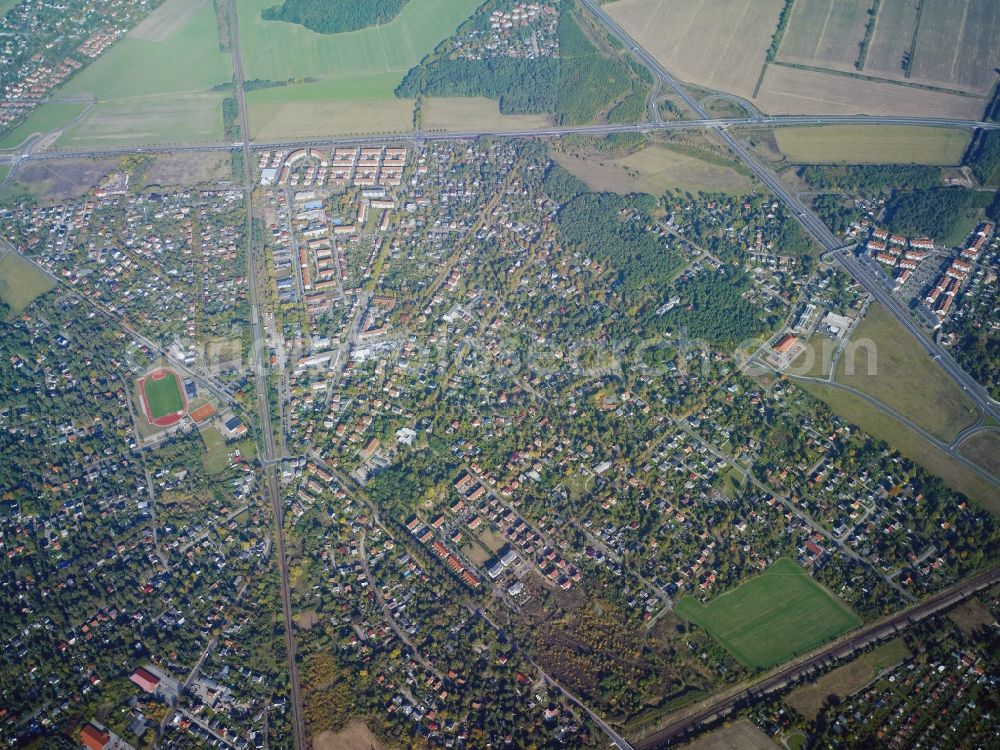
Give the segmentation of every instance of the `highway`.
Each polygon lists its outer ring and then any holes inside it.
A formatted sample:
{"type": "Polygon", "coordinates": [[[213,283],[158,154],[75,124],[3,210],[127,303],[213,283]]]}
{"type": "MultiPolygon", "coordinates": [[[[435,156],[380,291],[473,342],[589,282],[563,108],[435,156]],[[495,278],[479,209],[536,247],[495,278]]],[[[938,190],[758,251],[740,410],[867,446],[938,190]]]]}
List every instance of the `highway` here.
{"type": "Polygon", "coordinates": [[[283,526],[283,516],[273,431],[271,420],[267,374],[268,350],[261,318],[259,298],[260,282],[257,277],[258,261],[263,265],[263,259],[258,257],[254,243],[253,169],[252,146],[250,141],[239,38],[237,0],[229,0],[228,9],[234,78],[234,85],[240,117],[247,212],[246,218],[248,278],[249,298],[253,339],[252,366],[254,370],[259,424],[260,460],[273,512],[275,529],[274,538],[280,578],[280,593],[283,609],[290,691],[291,717],[295,750],[305,750],[308,746],[306,742],[299,679],[297,668],[295,638],[288,567],[283,526]]]}
{"type": "MultiPolygon", "coordinates": [[[[697,119],[664,121],[658,119],[645,123],[542,127],[517,130],[474,130],[455,132],[410,131],[393,134],[347,136],[311,139],[295,139],[268,141],[250,141],[249,146],[254,149],[291,149],[309,147],[321,148],[342,145],[376,145],[398,143],[402,141],[462,141],[483,138],[522,138],[557,137],[574,134],[599,136],[619,133],[703,129],[708,128],[718,130],[743,127],[786,127],[816,125],[906,125],[964,129],[1000,130],[1000,123],[939,118],[850,115],[764,115],[739,118],[711,118],[699,104],[689,97],[699,107],[697,119]]],[[[25,152],[0,153],[0,164],[19,165],[26,162],[121,156],[139,153],[160,154],[228,152],[244,148],[246,142],[179,143],[143,146],[116,146],[99,148],[33,151],[34,141],[25,152]]],[[[713,98],[739,99],[735,97],[721,95],[713,98]]],[[[664,82],[657,83],[657,95],[664,82]]]]}
{"type": "Polygon", "coordinates": [[[737,711],[758,701],[769,694],[786,689],[791,683],[806,677],[832,663],[849,657],[858,651],[878,642],[895,636],[900,630],[949,608],[968,597],[1000,580],[1000,568],[994,568],[934,596],[906,610],[865,628],[843,640],[830,645],[808,657],[783,668],[751,686],[719,697],[709,705],[671,723],[647,737],[631,742],[635,750],[656,750],[687,739],[693,734],[737,711]]]}

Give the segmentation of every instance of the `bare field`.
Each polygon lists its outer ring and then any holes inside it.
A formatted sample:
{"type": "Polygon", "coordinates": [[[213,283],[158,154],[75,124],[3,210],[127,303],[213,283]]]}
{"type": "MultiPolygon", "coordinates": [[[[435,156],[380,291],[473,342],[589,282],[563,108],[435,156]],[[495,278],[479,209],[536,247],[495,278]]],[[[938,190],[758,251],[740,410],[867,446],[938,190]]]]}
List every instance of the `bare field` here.
{"type": "Polygon", "coordinates": [[[312,738],[312,747],[316,750],[386,750],[386,746],[378,740],[363,721],[354,718],[343,730],[338,732],[326,731],[312,738]]]}
{"type": "Polygon", "coordinates": [[[978,598],[974,597],[961,603],[948,613],[948,617],[964,632],[968,635],[981,628],[991,626],[996,622],[996,618],[990,609],[978,598]]]}
{"type": "Polygon", "coordinates": [[[988,94],[997,78],[996,69],[1000,64],[1000,4],[994,0],[923,0],[923,6],[911,70],[911,80],[956,87],[973,93],[988,94]]]}
{"type": "Polygon", "coordinates": [[[873,82],[841,75],[797,69],[779,65],[769,65],[758,96],[754,101],[763,111],[773,114],[791,113],[806,114],[854,114],[951,117],[961,119],[980,119],[985,107],[984,98],[927,90],[890,83],[873,82]]]}
{"type": "Polygon", "coordinates": [[[143,181],[146,186],[159,186],[192,185],[212,183],[231,178],[230,158],[228,154],[212,153],[190,154],[181,153],[157,156],[145,173],[143,181]]]}
{"type": "Polygon", "coordinates": [[[715,731],[703,736],[686,746],[686,750],[777,750],[778,746],[750,721],[742,718],[726,728],[715,731]]]}
{"type": "Polygon", "coordinates": [[[871,0],[799,0],[794,4],[787,28],[780,44],[778,59],[787,62],[853,71],[859,50],[859,44],[864,37],[871,0]]]}
{"type": "Polygon", "coordinates": [[[128,36],[135,39],[157,42],[163,41],[171,37],[178,31],[200,10],[205,6],[210,4],[212,0],[167,0],[129,32],[128,36]]]}
{"type": "Polygon", "coordinates": [[[517,130],[544,127],[552,124],[546,115],[505,115],[500,113],[497,101],[480,97],[463,98],[459,97],[433,97],[424,99],[421,107],[422,129],[426,131],[436,130],[458,132],[469,130],[517,130]]]}
{"type": "Polygon", "coordinates": [[[74,199],[84,195],[103,177],[118,166],[120,159],[113,157],[98,159],[69,159],[50,162],[25,162],[19,170],[13,183],[22,187],[43,201],[60,201],[74,199]]]}
{"type": "Polygon", "coordinates": [[[901,78],[904,73],[902,66],[904,55],[909,49],[915,28],[917,8],[919,0],[881,0],[874,31],[867,54],[863,73],[870,75],[893,78],[901,78]]]}
{"type": "Polygon", "coordinates": [[[381,101],[254,103],[248,105],[251,135],[258,139],[275,139],[330,135],[349,135],[365,133],[405,133],[413,130],[413,100],[390,99],[381,101]]]}
{"type": "Polygon", "coordinates": [[[749,98],[752,94],[783,5],[782,0],[620,0],[604,7],[613,19],[668,70],[683,81],[749,98]]]}
{"type": "Polygon", "coordinates": [[[553,152],[553,158],[585,182],[591,189],[609,191],[624,194],[631,192],[645,192],[659,196],[670,188],[692,191],[726,192],[740,194],[748,192],[752,189],[751,179],[730,167],[713,164],[679,152],[662,145],[651,145],[626,156],[612,157],[601,154],[574,154],[553,152]]]}
{"type": "Polygon", "coordinates": [[[809,127],[777,128],[774,133],[779,149],[790,161],[798,163],[853,163],[876,164],[912,163],[934,165],[955,165],[960,163],[972,136],[968,132],[952,129],[910,126],[870,125],[834,125],[809,127]]]}

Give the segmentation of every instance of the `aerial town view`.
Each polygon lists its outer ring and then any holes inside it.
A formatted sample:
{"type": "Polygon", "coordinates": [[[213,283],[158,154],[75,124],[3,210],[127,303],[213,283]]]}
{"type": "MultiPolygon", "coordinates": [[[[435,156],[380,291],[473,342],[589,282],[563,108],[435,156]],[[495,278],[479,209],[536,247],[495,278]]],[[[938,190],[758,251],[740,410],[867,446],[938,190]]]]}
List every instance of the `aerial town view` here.
{"type": "Polygon", "coordinates": [[[1000,748],[1000,1],[976,0],[0,0],[0,747],[39,750],[402,750],[412,748],[691,750],[1000,748]]]}

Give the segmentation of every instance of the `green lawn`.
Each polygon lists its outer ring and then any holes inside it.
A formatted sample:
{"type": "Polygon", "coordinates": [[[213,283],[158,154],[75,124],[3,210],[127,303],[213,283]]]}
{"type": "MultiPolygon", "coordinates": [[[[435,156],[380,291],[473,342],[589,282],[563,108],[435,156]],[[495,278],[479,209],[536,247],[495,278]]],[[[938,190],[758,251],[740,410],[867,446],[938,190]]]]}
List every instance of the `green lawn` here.
{"type": "Polygon", "coordinates": [[[716,597],[706,606],[693,597],[686,597],[676,603],[676,612],[704,628],[741,662],[751,668],[764,669],[804,653],[859,625],[861,620],[850,608],[813,580],[804,569],[790,559],[779,559],[766,571],[731,591],[716,597]]]}
{"type": "Polygon", "coordinates": [[[156,420],[180,411],[185,407],[178,379],[174,373],[167,371],[165,376],[157,380],[147,377],[144,382],[143,387],[152,418],[156,420]]]}
{"type": "Polygon", "coordinates": [[[62,127],[69,123],[86,108],[87,104],[76,102],[47,102],[35,109],[22,124],[6,135],[0,142],[0,149],[12,149],[17,147],[29,137],[35,133],[46,133],[62,127]]]}
{"type": "Polygon", "coordinates": [[[204,468],[209,475],[215,475],[221,473],[230,464],[229,449],[223,436],[215,427],[209,427],[201,432],[201,436],[205,445],[206,453],[203,459],[204,468]]]}
{"type": "Polygon", "coordinates": [[[22,258],[16,251],[10,250],[5,251],[0,244],[0,298],[11,308],[10,315],[17,315],[23,312],[32,301],[55,286],[55,282],[22,258]]]}

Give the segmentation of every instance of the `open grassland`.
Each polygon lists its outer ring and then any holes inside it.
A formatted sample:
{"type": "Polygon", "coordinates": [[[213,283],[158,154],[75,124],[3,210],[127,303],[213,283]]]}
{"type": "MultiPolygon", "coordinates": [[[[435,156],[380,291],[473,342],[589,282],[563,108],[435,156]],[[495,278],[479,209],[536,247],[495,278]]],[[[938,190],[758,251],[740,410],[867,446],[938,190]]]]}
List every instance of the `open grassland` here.
{"type": "Polygon", "coordinates": [[[86,104],[78,102],[46,102],[34,110],[23,123],[0,140],[0,149],[12,149],[18,147],[27,139],[35,133],[44,134],[62,128],[71,122],[86,109],[86,104]]]}
{"type": "Polygon", "coordinates": [[[863,71],[867,75],[901,79],[904,75],[903,60],[911,45],[916,24],[918,0],[881,0],[873,34],[867,54],[863,71]]]}
{"type": "Polygon", "coordinates": [[[216,142],[222,139],[222,100],[226,95],[217,91],[183,96],[148,97],[118,100],[98,104],[77,124],[67,129],[56,142],[58,147],[79,147],[130,144],[140,145],[197,142],[216,142]]]}
{"type": "Polygon", "coordinates": [[[200,432],[206,451],[203,457],[203,466],[208,474],[213,475],[221,473],[230,464],[229,451],[224,438],[217,428],[209,427],[200,432]]]}
{"type": "Polygon", "coordinates": [[[997,78],[996,68],[1000,66],[1000,4],[995,0],[923,0],[917,36],[910,73],[910,80],[954,87],[967,91],[986,95],[991,90],[997,78]]]}
{"type": "Polygon", "coordinates": [[[794,4],[785,33],[780,44],[778,59],[787,62],[852,71],[858,55],[859,45],[864,36],[871,0],[798,0],[794,4]]]}
{"type": "Polygon", "coordinates": [[[0,297],[10,308],[10,316],[19,315],[30,305],[32,301],[55,286],[55,282],[22,258],[16,251],[5,249],[5,245],[0,245],[0,297]]]}
{"type": "Polygon", "coordinates": [[[330,135],[347,135],[371,133],[404,133],[412,131],[414,101],[393,99],[348,102],[340,101],[319,102],[315,101],[255,104],[250,107],[251,135],[258,139],[272,139],[330,135]]]}
{"type": "Polygon", "coordinates": [[[22,0],[0,0],[0,16],[4,16],[8,12],[22,0]]]}
{"type": "Polygon", "coordinates": [[[976,434],[964,441],[961,445],[959,450],[964,456],[986,470],[994,474],[1000,474],[1000,433],[990,431],[976,434]]]}
{"type": "Polygon", "coordinates": [[[752,668],[764,669],[803,653],[859,625],[861,621],[847,606],[816,582],[794,561],[780,558],[766,572],[749,580],[737,588],[714,598],[705,606],[692,597],[681,599],[676,606],[678,614],[698,624],[723,645],[741,662],[752,668]]]}
{"type": "Polygon", "coordinates": [[[830,695],[834,695],[843,700],[864,687],[883,671],[898,664],[911,654],[902,639],[897,638],[859,656],[854,660],[823,675],[813,683],[801,686],[792,691],[784,701],[797,710],[807,721],[812,721],[816,716],[830,695]]]}
{"type": "Polygon", "coordinates": [[[481,0],[410,0],[395,19],[385,24],[352,32],[325,35],[313,32],[299,25],[276,21],[264,21],[261,17],[262,9],[275,5],[275,0],[238,0],[240,39],[246,78],[279,81],[304,78],[335,79],[393,72],[397,84],[406,72],[446,38],[481,4],[481,0]]]}
{"type": "Polygon", "coordinates": [[[782,154],[790,161],[796,163],[832,163],[877,164],[912,163],[949,166],[959,164],[970,142],[971,134],[963,130],[928,127],[877,125],[833,125],[829,126],[778,128],[774,130],[775,139],[782,154]]]}
{"type": "Polygon", "coordinates": [[[939,477],[952,489],[964,494],[995,515],[1000,516],[1000,488],[989,482],[974,471],[932,444],[898,420],[851,393],[835,387],[813,383],[799,383],[801,387],[825,402],[835,413],[873,437],[889,444],[903,456],[923,467],[926,471],[939,477]]]}
{"type": "Polygon", "coordinates": [[[500,113],[497,101],[480,97],[430,97],[423,100],[421,105],[422,127],[423,131],[443,131],[460,132],[470,130],[516,130],[551,126],[549,118],[544,115],[505,115],[500,113]]]}
{"type": "Polygon", "coordinates": [[[752,94],[783,5],[782,0],[619,0],[605,7],[608,14],[668,70],[683,81],[749,98],[752,94]]]}
{"type": "Polygon", "coordinates": [[[56,162],[36,161],[24,162],[15,176],[4,187],[2,199],[12,194],[23,193],[42,201],[63,201],[77,198],[89,192],[97,182],[120,164],[120,158],[106,157],[98,159],[89,159],[79,158],[60,160],[56,162]]]}
{"type": "Polygon", "coordinates": [[[730,166],[711,163],[661,144],[653,144],[626,156],[612,157],[602,154],[553,152],[553,158],[585,182],[592,190],[622,193],[645,192],[655,195],[661,195],[670,188],[693,192],[706,191],[742,194],[750,191],[752,184],[750,178],[730,166]]]}
{"type": "Polygon", "coordinates": [[[974,402],[955,384],[893,316],[880,305],[873,305],[856,329],[837,366],[835,381],[861,390],[912,421],[941,440],[950,440],[964,427],[976,420],[977,412],[974,402]]]}
{"type": "Polygon", "coordinates": [[[741,719],[726,727],[701,736],[697,740],[686,746],[686,750],[777,750],[778,746],[765,734],[747,719],[741,719]]]}
{"type": "Polygon", "coordinates": [[[365,723],[359,719],[352,719],[345,728],[337,732],[327,730],[312,737],[312,745],[315,750],[386,750],[386,746],[381,743],[369,729],[365,723]]]}
{"type": "Polygon", "coordinates": [[[773,114],[789,113],[810,114],[860,114],[883,115],[949,117],[963,119],[979,119],[985,107],[985,98],[924,89],[888,82],[868,81],[845,75],[793,68],[781,65],[769,65],[754,103],[764,111],[773,114]]]}

